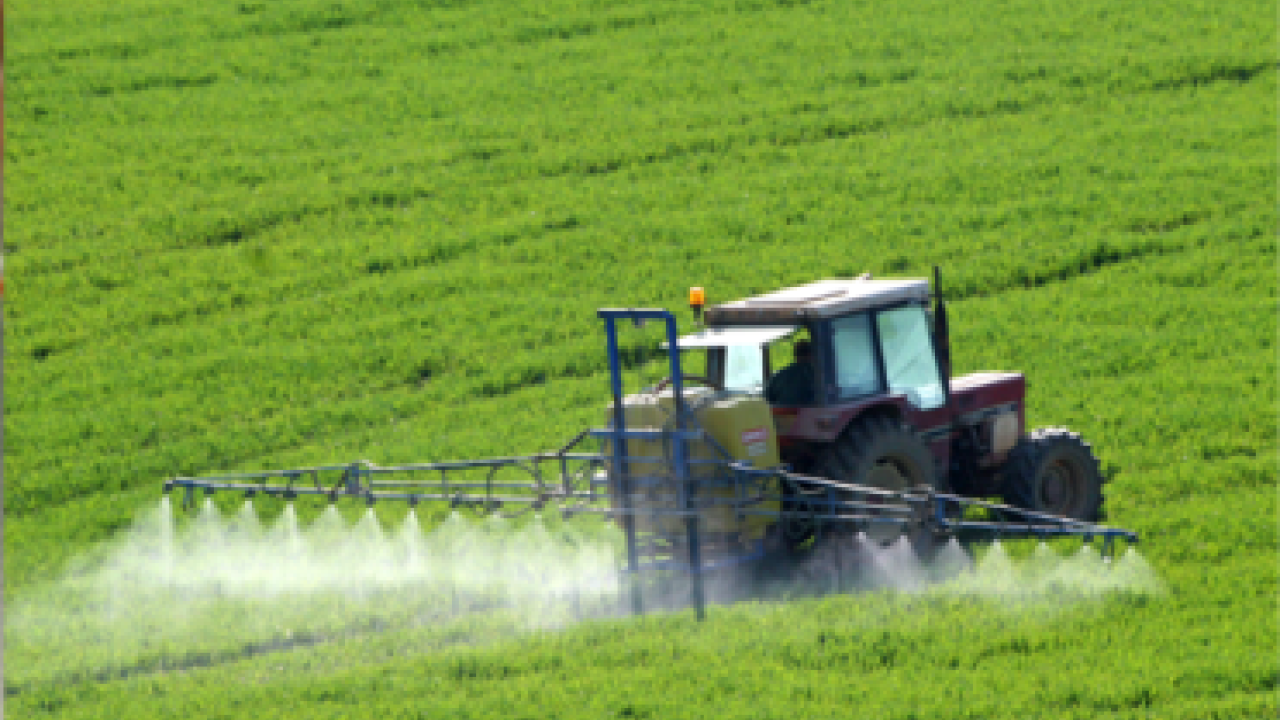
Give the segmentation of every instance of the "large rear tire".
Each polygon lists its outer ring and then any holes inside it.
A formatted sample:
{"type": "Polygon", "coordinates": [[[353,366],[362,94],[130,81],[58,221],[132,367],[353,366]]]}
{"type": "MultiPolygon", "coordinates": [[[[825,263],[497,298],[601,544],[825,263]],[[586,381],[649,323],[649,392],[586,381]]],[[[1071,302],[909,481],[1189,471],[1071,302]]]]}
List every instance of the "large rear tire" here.
{"type": "MultiPolygon", "coordinates": [[[[923,486],[946,491],[935,471],[932,455],[923,441],[907,426],[889,417],[878,415],[861,419],[853,424],[825,452],[816,466],[817,474],[837,481],[902,492],[923,486]]],[[[880,542],[888,542],[898,537],[899,527],[884,524],[880,533],[869,528],[868,536],[880,542]]],[[[922,533],[913,532],[913,544],[917,541],[914,535],[922,533]]]]}
{"type": "Polygon", "coordinates": [[[932,457],[926,445],[906,426],[886,416],[874,416],[857,421],[824,452],[817,465],[817,474],[837,481],[864,485],[897,491],[905,491],[922,485],[937,488],[937,480],[932,457]]]}
{"type": "Polygon", "coordinates": [[[1007,504],[1033,511],[1091,522],[1100,520],[1103,501],[1102,487],[1103,481],[1099,463],[1090,446],[1078,434],[1062,428],[1047,428],[1034,431],[1020,440],[1010,452],[1003,471],[1003,497],[1007,504]]]}

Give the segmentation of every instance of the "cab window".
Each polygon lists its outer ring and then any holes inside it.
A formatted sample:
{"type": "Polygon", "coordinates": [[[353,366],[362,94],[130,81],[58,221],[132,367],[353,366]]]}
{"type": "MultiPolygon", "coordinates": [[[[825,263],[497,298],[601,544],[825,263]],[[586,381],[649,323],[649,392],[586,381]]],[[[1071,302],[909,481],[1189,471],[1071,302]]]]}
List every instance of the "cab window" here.
{"type": "Polygon", "coordinates": [[[730,345],[725,348],[724,386],[726,390],[757,393],[762,391],[764,380],[764,365],[762,348],[757,345],[730,345]]]}
{"type": "Polygon", "coordinates": [[[905,394],[910,402],[918,408],[926,410],[941,407],[945,402],[945,395],[935,354],[932,346],[929,319],[922,307],[909,306],[880,312],[875,318],[890,392],[905,394]]]}
{"type": "Polygon", "coordinates": [[[835,380],[840,399],[851,399],[878,392],[882,385],[877,367],[869,318],[864,313],[835,320],[831,326],[835,366],[835,380]]]}

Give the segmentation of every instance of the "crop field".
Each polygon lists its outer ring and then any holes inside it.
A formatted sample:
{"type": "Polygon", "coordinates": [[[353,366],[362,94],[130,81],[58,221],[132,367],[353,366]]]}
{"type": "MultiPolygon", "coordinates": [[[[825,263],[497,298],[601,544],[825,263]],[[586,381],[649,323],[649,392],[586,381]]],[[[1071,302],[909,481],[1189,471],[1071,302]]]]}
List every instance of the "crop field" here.
{"type": "MultiPolygon", "coordinates": [[[[911,1],[765,0],[406,0],[179,3],[172,0],[6,2],[4,257],[4,713],[13,718],[695,718],[1275,718],[1280,705],[1277,485],[1276,31],[1274,6],[1254,0],[911,1]],[[1109,584],[1091,569],[1048,584],[1032,582],[1038,547],[992,547],[975,557],[983,588],[951,583],[809,597],[804,593],[710,608],[704,624],[686,610],[625,617],[607,597],[618,537],[609,525],[544,516],[504,526],[439,510],[214,499],[189,513],[160,500],[165,477],[369,461],[386,464],[479,458],[550,450],[603,419],[609,386],[598,307],[667,307],[692,328],[685,289],[704,285],[711,303],[832,276],[927,274],[940,265],[950,301],[954,371],[1013,370],[1027,373],[1029,423],[1073,428],[1095,445],[1107,477],[1106,523],[1139,532],[1143,583],[1109,584]],[[449,587],[392,572],[420,550],[452,561],[449,587]],[[348,529],[364,540],[332,544],[325,529],[348,529]],[[510,556],[522,548],[541,558],[531,571],[510,556]],[[519,565],[523,581],[495,582],[519,565]]],[[[665,375],[648,330],[625,336],[636,384],[665,375]]],[[[1065,541],[1052,549],[1068,569],[1087,551],[1065,541]]]]}

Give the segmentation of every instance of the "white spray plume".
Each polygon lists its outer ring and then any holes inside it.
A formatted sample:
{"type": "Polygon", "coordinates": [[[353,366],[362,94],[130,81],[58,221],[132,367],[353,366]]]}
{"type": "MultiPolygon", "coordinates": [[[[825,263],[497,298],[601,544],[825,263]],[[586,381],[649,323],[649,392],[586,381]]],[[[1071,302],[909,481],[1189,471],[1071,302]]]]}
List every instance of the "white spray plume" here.
{"type": "Polygon", "coordinates": [[[186,598],[212,597],[257,600],[329,593],[356,599],[397,591],[484,597],[486,601],[512,605],[545,601],[575,593],[600,593],[617,588],[615,544],[604,541],[593,542],[552,537],[539,516],[517,526],[495,515],[471,521],[455,512],[430,533],[423,533],[412,509],[398,528],[388,533],[370,508],[350,527],[334,505],[326,508],[309,527],[302,528],[291,504],[265,529],[248,500],[233,518],[225,518],[208,498],[187,530],[177,531],[167,498],[153,516],[142,521],[92,577],[98,587],[120,593],[169,593],[186,598]]]}
{"type": "Polygon", "coordinates": [[[1128,548],[1117,561],[1104,557],[1088,544],[1069,556],[1062,556],[1046,543],[1040,542],[1029,557],[1015,560],[999,540],[987,545],[976,562],[954,537],[938,546],[929,546],[923,558],[905,535],[890,542],[868,538],[863,532],[851,537],[832,539],[809,557],[798,576],[806,582],[834,579],[844,588],[893,591],[910,595],[925,593],[982,598],[1001,603],[1007,607],[1057,607],[1118,592],[1160,594],[1164,588],[1157,575],[1134,548],[1128,548]]]}
{"type": "MultiPolygon", "coordinates": [[[[559,627],[581,620],[626,613],[629,595],[621,590],[618,568],[621,543],[615,528],[588,536],[570,523],[533,514],[515,522],[496,516],[474,518],[455,513],[424,533],[412,509],[397,527],[385,529],[371,509],[350,525],[332,505],[305,526],[291,504],[269,523],[262,523],[250,501],[226,517],[208,498],[190,522],[177,523],[167,498],[120,539],[41,592],[19,597],[6,614],[6,648],[39,676],[39,658],[64,646],[72,657],[83,647],[97,648],[83,662],[95,666],[148,668],[206,650],[246,654],[397,628],[411,628],[431,642],[474,642],[477,626],[494,638],[513,631],[559,627]],[[478,625],[466,618],[494,618],[478,625]]],[[[1063,607],[1118,591],[1158,594],[1164,589],[1154,571],[1132,547],[1112,562],[1087,545],[1065,558],[1043,543],[1027,558],[1014,559],[1000,542],[992,543],[975,562],[955,539],[931,549],[925,562],[904,537],[886,545],[860,535],[831,541],[782,574],[783,596],[861,589],[883,589],[909,596],[930,593],[986,599],[1008,608],[1063,607]]],[[[778,589],[736,577],[708,577],[707,592],[711,602],[727,602],[778,589]]],[[[688,607],[687,577],[675,572],[665,593],[645,601],[648,609],[688,607]]]]}

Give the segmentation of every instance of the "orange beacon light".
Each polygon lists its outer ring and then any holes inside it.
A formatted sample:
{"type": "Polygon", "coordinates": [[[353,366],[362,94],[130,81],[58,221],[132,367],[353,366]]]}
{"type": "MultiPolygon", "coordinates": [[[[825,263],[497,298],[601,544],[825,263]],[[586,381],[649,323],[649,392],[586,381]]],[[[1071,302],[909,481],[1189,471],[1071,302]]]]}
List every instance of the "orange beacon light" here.
{"type": "Polygon", "coordinates": [[[689,292],[689,304],[694,313],[696,322],[701,322],[702,311],[705,304],[705,292],[703,287],[690,287],[689,292]]]}

